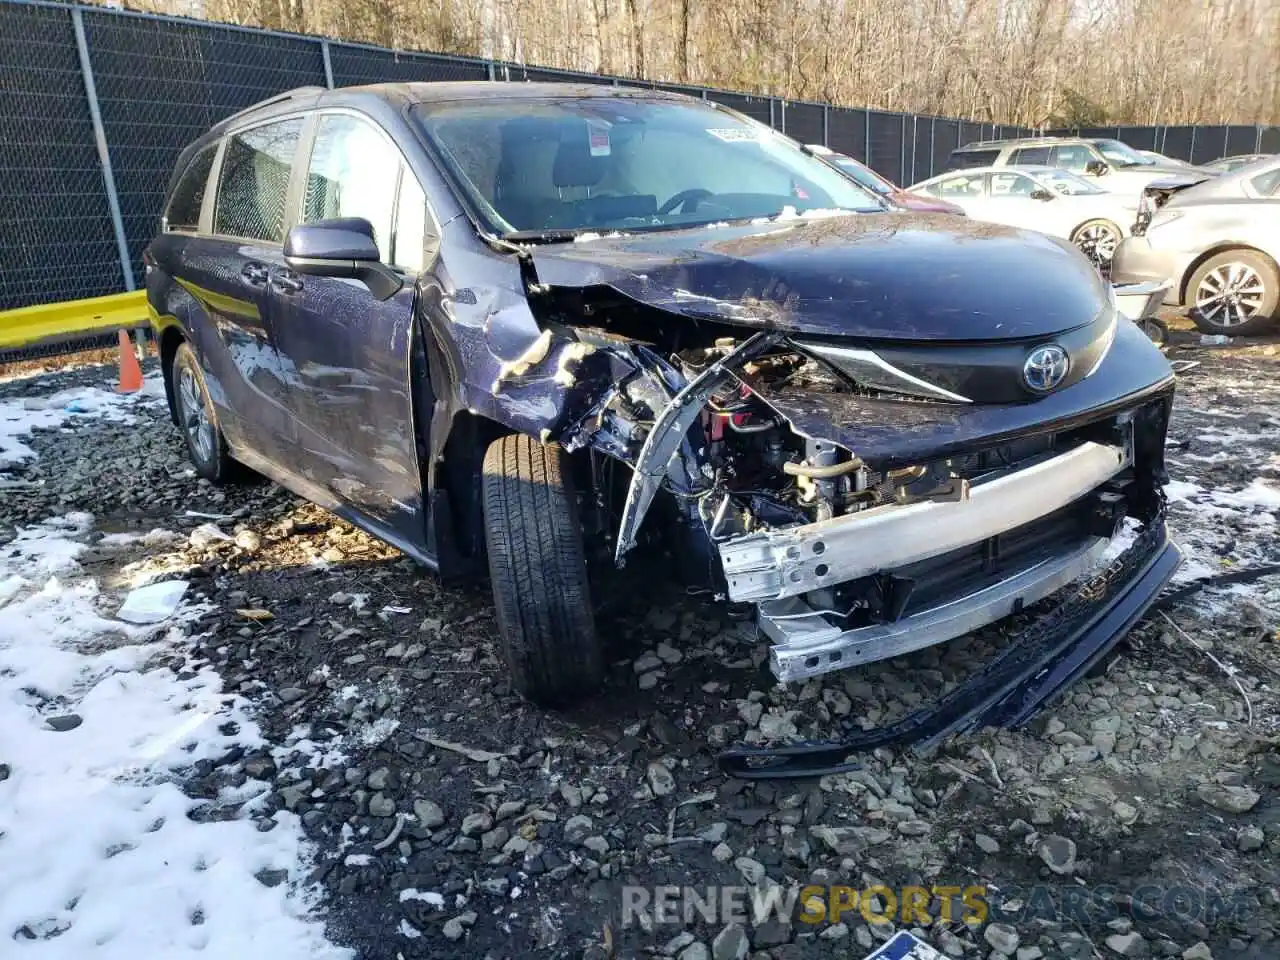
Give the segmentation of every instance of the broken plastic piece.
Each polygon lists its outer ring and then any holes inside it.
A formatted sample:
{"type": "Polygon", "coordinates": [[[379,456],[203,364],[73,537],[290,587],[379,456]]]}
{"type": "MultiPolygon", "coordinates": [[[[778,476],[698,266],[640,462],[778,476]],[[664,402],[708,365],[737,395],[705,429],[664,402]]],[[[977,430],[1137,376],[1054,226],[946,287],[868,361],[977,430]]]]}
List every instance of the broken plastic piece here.
{"type": "Polygon", "coordinates": [[[171,616],[177,608],[188,587],[188,581],[175,580],[150,584],[130,591],[117,613],[117,618],[126,622],[143,625],[161,622],[171,616]]]}

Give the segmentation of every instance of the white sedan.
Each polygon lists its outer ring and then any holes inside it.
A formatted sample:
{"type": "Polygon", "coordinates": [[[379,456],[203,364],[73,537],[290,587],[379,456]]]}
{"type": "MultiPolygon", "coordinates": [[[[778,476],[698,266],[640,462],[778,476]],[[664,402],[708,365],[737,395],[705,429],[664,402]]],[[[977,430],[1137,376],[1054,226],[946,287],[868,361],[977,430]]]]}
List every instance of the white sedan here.
{"type": "Polygon", "coordinates": [[[981,167],[948,172],[910,187],[908,191],[947,200],[960,206],[972,218],[1031,229],[1070,240],[1099,267],[1108,266],[1122,238],[1129,235],[1137,213],[1139,197],[1110,193],[1069,171],[1048,167],[981,167]]]}

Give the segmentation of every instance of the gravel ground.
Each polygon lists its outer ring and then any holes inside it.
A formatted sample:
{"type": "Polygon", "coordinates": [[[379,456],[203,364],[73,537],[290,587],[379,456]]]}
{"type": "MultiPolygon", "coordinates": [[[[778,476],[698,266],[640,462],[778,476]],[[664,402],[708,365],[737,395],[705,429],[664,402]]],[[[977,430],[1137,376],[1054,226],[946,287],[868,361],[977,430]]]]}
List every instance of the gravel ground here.
{"type": "MultiPolygon", "coordinates": [[[[325,887],[328,937],[367,958],[679,956],[680,960],[861,957],[896,928],[849,913],[837,924],[767,922],[742,929],[700,919],[652,928],[622,922],[621,885],[984,886],[994,922],[972,927],[956,918],[914,922],[915,932],[951,957],[1096,957],[1273,958],[1280,954],[1280,578],[1209,590],[1140,624],[1114,658],[1026,732],[988,731],[954,740],[930,760],[881,749],[859,771],[816,781],[747,783],[725,778],[714,765],[715,748],[738,739],[829,735],[846,716],[867,727],[908,711],[963,678],[1001,638],[994,630],[905,658],[782,688],[771,683],[754,629],[654,576],[632,584],[602,627],[614,665],[604,694],[569,713],[543,713],[512,695],[499,662],[488,588],[446,589],[395,551],[266,481],[218,490],[193,477],[176,431],[156,406],[153,425],[75,419],[25,440],[39,458],[0,474],[0,549],[19,527],[75,510],[93,513],[95,536],[163,529],[183,534],[178,547],[136,541],[81,558],[111,603],[126,575],[149,571],[184,577],[212,610],[187,625],[195,655],[220,671],[226,689],[251,699],[272,750],[195,764],[184,787],[211,820],[295,811],[319,850],[314,878],[325,887]],[[217,798],[249,777],[272,782],[270,800],[248,812],[217,798]],[[1092,912],[1052,911],[1080,893],[1088,890],[1092,912]]],[[[1190,555],[1182,579],[1280,559],[1280,405],[1275,344],[1209,349],[1179,331],[1169,356],[1198,363],[1183,373],[1170,444],[1172,527],[1190,555]]],[[[107,384],[114,371],[94,366],[0,382],[0,399],[43,397],[71,386],[107,384]]]]}

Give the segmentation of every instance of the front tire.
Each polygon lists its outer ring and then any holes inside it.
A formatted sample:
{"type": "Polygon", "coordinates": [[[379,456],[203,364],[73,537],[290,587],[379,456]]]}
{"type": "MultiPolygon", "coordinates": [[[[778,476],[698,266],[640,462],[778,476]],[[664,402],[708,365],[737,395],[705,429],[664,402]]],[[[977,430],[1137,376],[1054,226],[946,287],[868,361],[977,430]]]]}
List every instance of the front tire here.
{"type": "Polygon", "coordinates": [[[1280,315],[1280,275],[1274,262],[1259,252],[1241,249],[1224,252],[1208,259],[1196,270],[1187,286],[1187,299],[1191,307],[1190,314],[1198,329],[1209,334],[1254,335],[1266,332],[1280,315]]]}
{"type": "Polygon", "coordinates": [[[1081,225],[1072,233],[1071,241],[1098,269],[1108,269],[1116,250],[1123,237],[1121,229],[1113,222],[1103,219],[1095,219],[1081,225]]]}
{"type": "Polygon", "coordinates": [[[174,408],[179,428],[182,432],[194,467],[199,476],[217,485],[229,483],[240,474],[239,464],[230,456],[225,437],[221,431],[199,362],[188,344],[184,342],[177,347],[172,364],[171,379],[173,386],[174,408]]]}
{"type": "Polygon", "coordinates": [[[555,705],[585,696],[599,689],[604,673],[602,650],[595,631],[584,546],[568,455],[560,446],[544,445],[525,435],[506,435],[490,444],[483,462],[483,501],[489,569],[503,653],[517,691],[539,705],[555,705]]]}

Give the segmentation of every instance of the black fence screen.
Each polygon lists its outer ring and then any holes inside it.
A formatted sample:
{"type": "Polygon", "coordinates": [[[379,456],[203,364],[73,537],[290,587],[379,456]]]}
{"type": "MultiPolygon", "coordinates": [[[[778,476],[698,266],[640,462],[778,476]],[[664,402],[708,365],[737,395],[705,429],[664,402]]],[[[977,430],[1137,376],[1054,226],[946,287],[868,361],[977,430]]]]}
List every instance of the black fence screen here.
{"type": "Polygon", "coordinates": [[[948,169],[950,161],[950,155],[960,144],[960,121],[943,118],[934,118],[932,138],[933,142],[931,172],[935,174],[948,169]]]}
{"type": "Polygon", "coordinates": [[[0,309],[107,294],[122,289],[123,279],[70,18],[66,10],[0,5],[0,168],[0,309]]]}
{"type": "MultiPolygon", "coordinates": [[[[679,92],[719,103],[781,130],[802,143],[821,143],[863,162],[905,186],[946,170],[955,147],[978,140],[1032,135],[1035,131],[1010,125],[853,109],[676,84],[656,83],[473,58],[402,51],[170,17],[37,0],[0,0],[0,310],[40,303],[102,295],[142,282],[141,253],[157,227],[168,177],[181,149],[215,122],[264,98],[301,86],[342,86],[380,82],[522,80],[640,86],[679,92]]],[[[1122,139],[1134,146],[1200,162],[1237,153],[1280,152],[1280,127],[1088,127],[1079,134],[1122,139]]]]}
{"type": "Polygon", "coordinates": [[[107,13],[85,13],[84,18],[105,135],[108,142],[134,277],[142,278],[141,252],[156,229],[167,181],[182,148],[219,120],[275,93],[300,86],[325,84],[321,52],[316,43],[233,28],[120,16],[107,13]]]}
{"type": "Polygon", "coordinates": [[[824,128],[825,109],[822,105],[797,102],[786,102],[779,105],[783,108],[781,129],[787,134],[801,143],[824,144],[826,139],[824,128]]]}
{"type": "Polygon", "coordinates": [[[902,160],[904,144],[902,115],[885,113],[878,111],[869,111],[867,115],[868,135],[866,150],[866,163],[879,174],[895,182],[902,178],[902,160]]]}

